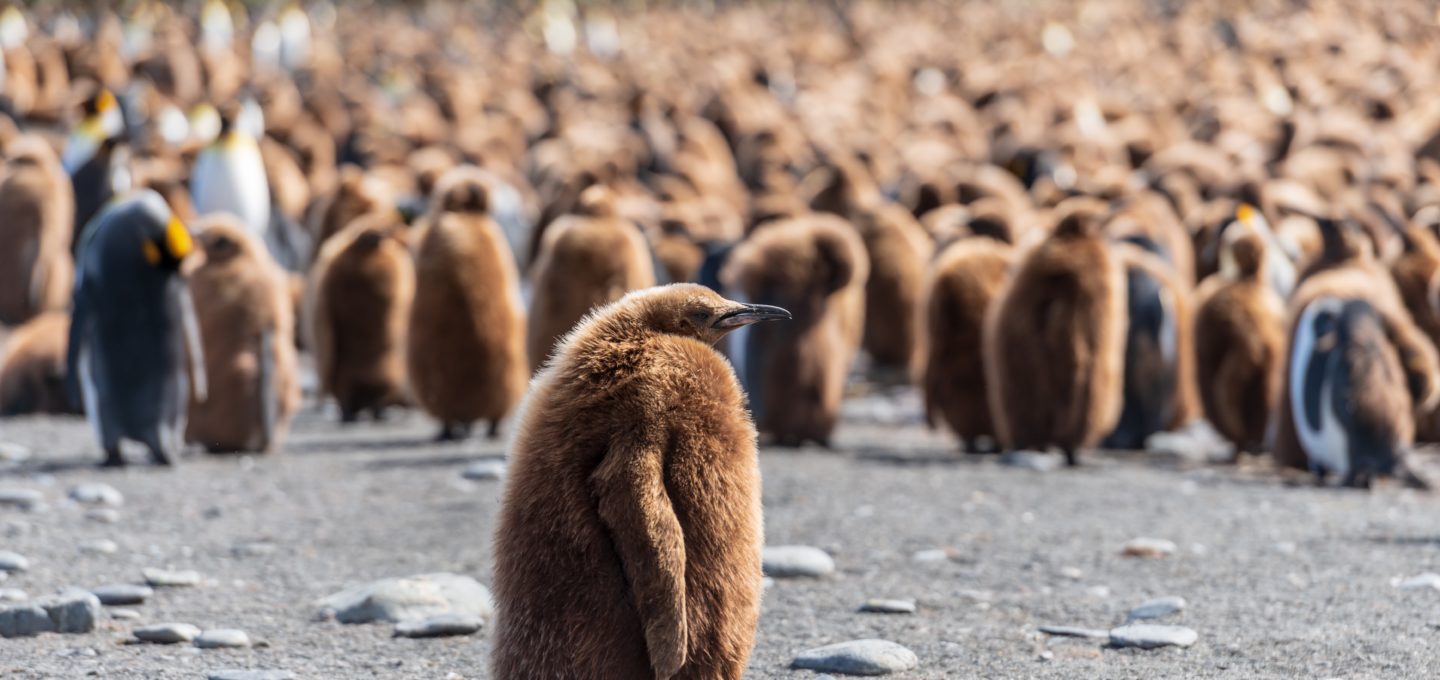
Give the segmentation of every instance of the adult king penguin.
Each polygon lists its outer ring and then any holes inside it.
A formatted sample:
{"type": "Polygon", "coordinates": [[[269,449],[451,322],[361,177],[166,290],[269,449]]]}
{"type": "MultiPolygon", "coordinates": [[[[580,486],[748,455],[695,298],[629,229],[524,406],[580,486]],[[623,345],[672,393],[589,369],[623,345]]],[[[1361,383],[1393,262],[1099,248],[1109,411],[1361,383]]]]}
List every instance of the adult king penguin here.
{"type": "Polygon", "coordinates": [[[221,116],[221,128],[219,136],[198,153],[191,176],[191,200],[197,215],[228,213],[235,216],[252,236],[267,241],[271,215],[271,200],[264,163],[258,142],[258,117],[250,110],[242,108],[239,112],[232,111],[221,116]]]}
{"type": "Polygon", "coordinates": [[[79,248],[72,322],[67,351],[67,390],[73,402],[83,397],[85,411],[105,453],[106,466],[124,465],[119,445],[123,438],[146,444],[155,463],[169,465],[182,444],[191,382],[185,368],[188,354],[198,399],[205,398],[204,370],[194,309],[179,267],[194,247],[190,235],[158,193],[145,189],[112,205],[99,215],[79,248]]]}

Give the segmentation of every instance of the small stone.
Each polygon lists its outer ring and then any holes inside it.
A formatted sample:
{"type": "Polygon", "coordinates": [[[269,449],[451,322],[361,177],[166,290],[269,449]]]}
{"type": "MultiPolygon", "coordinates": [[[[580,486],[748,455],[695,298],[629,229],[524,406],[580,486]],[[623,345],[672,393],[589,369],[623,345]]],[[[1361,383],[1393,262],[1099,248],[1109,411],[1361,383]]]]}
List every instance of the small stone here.
{"type": "Polygon", "coordinates": [[[493,615],[494,605],[488,589],[470,577],[447,573],[437,573],[400,578],[385,579],[347,589],[318,601],[322,614],[331,614],[342,623],[364,623],[379,621],[396,623],[421,619],[442,614],[462,614],[488,620],[493,615]]]}
{"type": "Polygon", "coordinates": [[[26,571],[29,567],[29,560],[25,557],[17,553],[6,551],[0,551],[0,572],[9,572],[26,571]]]}
{"type": "Polygon", "coordinates": [[[919,563],[940,563],[948,561],[951,556],[949,549],[935,548],[918,551],[912,554],[912,561],[919,563]]]}
{"type": "Polygon", "coordinates": [[[34,604],[43,608],[54,626],[52,630],[62,633],[81,634],[94,630],[103,612],[99,599],[91,593],[78,588],[69,588],[59,593],[35,600],[34,604]]]}
{"type": "Polygon", "coordinates": [[[124,498],[120,492],[108,484],[100,483],[82,483],[71,488],[68,495],[73,500],[81,504],[111,507],[123,506],[124,498]]]}
{"type": "Polygon", "coordinates": [[[11,588],[0,588],[0,603],[13,602],[20,602],[28,600],[28,595],[22,590],[11,588]]]}
{"type": "Polygon", "coordinates": [[[817,548],[807,546],[789,545],[787,546],[768,546],[764,548],[762,556],[762,568],[764,575],[780,578],[805,577],[817,578],[832,574],[835,570],[834,560],[828,554],[817,548]]]}
{"type": "Polygon", "coordinates": [[[1164,558],[1174,553],[1178,549],[1175,543],[1168,540],[1142,537],[1130,540],[1122,548],[1122,555],[1131,557],[1154,558],[1164,558]]]}
{"type": "Polygon", "coordinates": [[[1187,604],[1183,597],[1175,596],[1168,596],[1145,601],[1128,612],[1126,620],[1146,620],[1162,618],[1184,610],[1187,604]]]}
{"type": "Polygon", "coordinates": [[[14,463],[28,460],[31,456],[31,451],[26,447],[17,443],[11,442],[0,442],[0,462],[14,463]]]}
{"type": "Polygon", "coordinates": [[[193,570],[169,570],[154,568],[145,568],[142,573],[147,584],[154,587],[191,587],[199,584],[201,580],[200,574],[193,570]]]}
{"type": "Polygon", "coordinates": [[[84,516],[87,520],[105,524],[112,524],[117,523],[120,519],[120,514],[117,509],[101,507],[88,510],[84,516]]]}
{"type": "Polygon", "coordinates": [[[214,629],[205,631],[193,639],[195,646],[202,649],[241,648],[251,647],[251,640],[245,631],[237,629],[214,629]]]}
{"type": "Polygon", "coordinates": [[[128,584],[112,584],[89,589],[104,605],[134,605],[143,604],[145,600],[153,594],[153,589],[147,586],[128,584]]]}
{"type": "Polygon", "coordinates": [[[231,550],[233,556],[242,558],[247,557],[254,557],[270,555],[276,552],[277,548],[273,543],[263,542],[252,542],[236,544],[231,550]]]}
{"type": "Polygon", "coordinates": [[[834,644],[803,651],[792,660],[791,668],[854,675],[881,675],[914,669],[918,664],[918,657],[910,650],[893,642],[876,639],[865,639],[834,644]]]}
{"type": "Polygon", "coordinates": [[[1440,575],[1432,572],[1427,572],[1401,581],[1396,585],[1403,590],[1440,590],[1440,575]]]}
{"type": "Polygon", "coordinates": [[[1065,578],[1077,581],[1083,579],[1084,573],[1081,569],[1071,566],[1060,568],[1060,575],[1065,578]]]}
{"type": "Polygon", "coordinates": [[[139,619],[141,615],[137,610],[124,608],[113,608],[106,610],[112,620],[134,620],[139,619]]]}
{"type": "Polygon", "coordinates": [[[415,621],[402,622],[395,626],[394,633],[395,637],[418,638],[427,638],[470,635],[480,630],[484,626],[484,621],[477,617],[453,614],[443,614],[415,621]]]}
{"type": "Polygon", "coordinates": [[[16,488],[2,488],[0,492],[0,507],[9,507],[27,511],[37,510],[43,503],[43,494],[37,490],[16,488]]]}
{"type": "Polygon", "coordinates": [[[1000,457],[1000,463],[1007,466],[1040,472],[1047,472],[1060,468],[1064,463],[1064,458],[1057,454],[1028,450],[1008,451],[1000,457]]]}
{"type": "Polygon", "coordinates": [[[859,612],[870,613],[899,614],[914,614],[917,610],[916,600],[911,599],[868,599],[860,608],[859,612]]]}
{"type": "Polygon", "coordinates": [[[1052,636],[1102,639],[1110,637],[1110,632],[1102,629],[1090,629],[1081,627],[1044,625],[1037,628],[1041,632],[1052,636]]]}
{"type": "Polygon", "coordinates": [[[48,615],[47,610],[38,604],[22,604],[0,608],[0,637],[8,638],[33,636],[46,632],[53,632],[57,629],[54,622],[48,615]]]}
{"type": "Polygon", "coordinates": [[[99,539],[82,543],[79,547],[80,552],[87,554],[113,554],[119,550],[119,546],[114,541],[106,539],[99,539]]]}
{"type": "Polygon", "coordinates": [[[495,459],[486,459],[473,462],[466,467],[462,474],[463,479],[478,481],[502,480],[506,472],[506,465],[503,460],[495,459]]]}
{"type": "Polygon", "coordinates": [[[1122,648],[1133,647],[1144,649],[1151,649],[1169,646],[1188,647],[1194,644],[1198,639],[1198,634],[1193,630],[1185,627],[1149,624],[1129,624],[1110,630],[1110,642],[1113,646],[1122,648]]]}
{"type": "Polygon", "coordinates": [[[145,642],[160,644],[175,644],[191,642],[201,635],[200,629],[192,624],[171,622],[151,625],[135,628],[132,632],[136,639],[145,642]]]}
{"type": "Polygon", "coordinates": [[[235,669],[225,669],[211,672],[207,675],[207,680],[295,680],[296,676],[293,672],[282,670],[257,670],[235,669]]]}

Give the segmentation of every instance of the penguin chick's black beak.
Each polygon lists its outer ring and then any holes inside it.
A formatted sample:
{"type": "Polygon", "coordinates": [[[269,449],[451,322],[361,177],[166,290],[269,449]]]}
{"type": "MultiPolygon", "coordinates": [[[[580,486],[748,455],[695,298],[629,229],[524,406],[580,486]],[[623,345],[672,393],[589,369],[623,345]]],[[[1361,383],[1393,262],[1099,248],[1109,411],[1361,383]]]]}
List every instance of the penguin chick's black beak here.
{"type": "Polygon", "coordinates": [[[717,319],[713,325],[717,329],[731,329],[764,321],[775,320],[787,320],[792,319],[791,313],[783,308],[768,305],[750,304],[742,306],[724,314],[717,319]]]}

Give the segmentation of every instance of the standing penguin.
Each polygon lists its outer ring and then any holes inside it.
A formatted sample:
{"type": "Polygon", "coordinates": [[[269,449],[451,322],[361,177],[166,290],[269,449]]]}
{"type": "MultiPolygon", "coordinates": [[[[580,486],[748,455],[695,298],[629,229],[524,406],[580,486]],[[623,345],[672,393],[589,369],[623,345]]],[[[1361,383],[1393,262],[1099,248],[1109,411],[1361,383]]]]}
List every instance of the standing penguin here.
{"type": "Polygon", "coordinates": [[[59,310],[68,307],[73,275],[71,244],[74,201],[70,182],[54,153],[41,138],[23,135],[8,145],[0,191],[0,262],[0,312],[0,324],[19,324],[45,310],[59,310]]]}
{"type": "Polygon", "coordinates": [[[799,446],[809,440],[826,446],[838,420],[839,407],[849,369],[859,351],[864,314],[864,291],[869,269],[863,243],[848,224],[838,217],[817,214],[766,225],[734,249],[720,275],[726,287],[753,301],[784,306],[795,314],[795,323],[754,328],[731,348],[761,433],[769,434],[781,446],[799,446]]]}
{"type": "MultiPolygon", "coordinates": [[[[1368,488],[1373,478],[1380,475],[1409,474],[1404,458],[1413,439],[1414,426],[1413,415],[1416,408],[1386,318],[1363,297],[1349,298],[1327,296],[1316,298],[1303,307],[1296,327],[1288,369],[1292,416],[1298,440],[1318,481],[1323,482],[1329,473],[1339,476],[1343,486],[1368,488]]],[[[1433,381],[1434,358],[1433,347],[1428,354],[1433,381]]]]}
{"type": "Polygon", "coordinates": [[[853,221],[865,246],[870,263],[870,274],[866,284],[866,311],[863,346],[880,368],[908,369],[913,360],[916,344],[916,315],[925,279],[925,263],[933,253],[933,247],[923,228],[907,209],[895,203],[882,203],[869,206],[857,212],[853,221]]]}
{"type": "Polygon", "coordinates": [[[78,249],[86,226],[114,196],[124,194],[130,187],[126,157],[122,144],[122,135],[125,131],[124,121],[118,100],[107,90],[101,89],[85,102],[83,118],[70,133],[61,158],[62,166],[72,181],[74,206],[73,217],[73,248],[78,249]]]}
{"type": "Polygon", "coordinates": [[[221,116],[220,135],[200,151],[195,161],[190,180],[191,200],[197,215],[224,213],[232,214],[257,239],[268,242],[272,207],[266,172],[257,137],[251,128],[255,125],[241,120],[242,113],[232,110],[221,116]]]}
{"type": "Polygon", "coordinates": [[[995,428],[988,400],[988,390],[985,368],[987,361],[982,340],[986,314],[1005,282],[1013,255],[1012,246],[990,238],[974,237],[951,243],[937,258],[930,272],[920,310],[920,345],[915,368],[915,380],[924,394],[927,421],[933,428],[943,420],[964,442],[969,452],[981,451],[978,438],[994,438],[995,428]]]}
{"type": "Polygon", "coordinates": [[[1060,447],[1070,465],[1078,464],[1077,451],[1092,446],[1113,429],[1121,412],[1126,322],[1126,280],[1124,266],[1101,232],[1105,209],[1091,200],[1073,199],[1056,207],[1059,218],[1052,234],[1028,253],[989,311],[984,341],[991,406],[1000,440],[1009,449],[1060,447]]]}
{"type": "Polygon", "coordinates": [[[359,218],[324,244],[311,271],[309,314],[316,365],[322,392],[338,400],[343,422],[355,422],[363,410],[380,419],[386,406],[406,404],[404,345],[415,285],[414,265],[406,242],[405,225],[392,215],[378,214],[359,218]]]}
{"type": "Polygon", "coordinates": [[[205,399],[205,374],[194,309],[180,266],[194,248],[189,231],[172,213],[158,193],[145,189],[106,208],[79,247],[72,317],[67,352],[67,389],[73,402],[83,397],[85,412],[106,454],[106,466],[122,466],[120,440],[129,439],[146,445],[154,462],[168,466],[182,445],[192,375],[197,398],[205,399]],[[191,366],[191,377],[186,374],[187,353],[191,366]]]}
{"type": "Polygon", "coordinates": [[[205,353],[207,378],[211,389],[209,400],[192,400],[186,438],[212,452],[260,452],[278,449],[300,400],[297,357],[293,342],[294,318],[289,279],[255,237],[232,216],[222,214],[202,218],[197,239],[204,254],[204,262],[190,277],[205,353]]]}
{"type": "Polygon", "coordinates": [[[1173,271],[1159,244],[1144,235],[1133,235],[1114,247],[1126,271],[1127,328],[1125,338],[1122,411],[1116,426],[1100,444],[1105,448],[1131,450],[1143,448],[1149,436],[1167,429],[1181,427],[1194,417],[1198,399],[1194,392],[1194,369],[1188,287],[1181,282],[1179,273],[1173,271]]]}
{"type": "Polygon", "coordinates": [[[488,420],[492,438],[497,434],[499,421],[513,409],[525,391],[530,374],[524,347],[525,316],[519,290],[519,277],[515,261],[499,225],[488,216],[489,198],[482,170],[464,165],[443,175],[435,188],[431,208],[416,251],[416,292],[411,314],[407,350],[410,384],[418,405],[442,422],[441,440],[464,437],[474,420],[488,420]]]}
{"type": "Polygon", "coordinates": [[[784,309],[731,302],[694,283],[636,291],[591,315],[558,346],[554,359],[539,373],[521,416],[495,542],[497,616],[491,671],[497,680],[544,678],[643,678],[739,680],[753,645],[761,594],[760,555],[763,543],[759,472],[754,429],[732,369],[711,345],[734,328],[770,319],[789,318],[784,309]]]}
{"type": "Polygon", "coordinates": [[[1228,280],[1223,274],[1215,283],[1204,286],[1198,295],[1201,300],[1195,319],[1196,374],[1205,415],[1221,434],[1234,444],[1237,452],[1256,452],[1264,450],[1267,425],[1278,398],[1284,354],[1284,306],[1265,273],[1267,243],[1257,235],[1238,233],[1222,246],[1222,258],[1233,264],[1236,279],[1228,280]]]}
{"type": "Polygon", "coordinates": [[[557,219],[546,231],[534,269],[534,285],[527,344],[530,363],[536,371],[550,355],[554,346],[589,311],[619,299],[629,291],[655,285],[655,272],[649,246],[639,228],[618,215],[613,191],[601,185],[586,188],[579,198],[578,214],[557,219]]]}

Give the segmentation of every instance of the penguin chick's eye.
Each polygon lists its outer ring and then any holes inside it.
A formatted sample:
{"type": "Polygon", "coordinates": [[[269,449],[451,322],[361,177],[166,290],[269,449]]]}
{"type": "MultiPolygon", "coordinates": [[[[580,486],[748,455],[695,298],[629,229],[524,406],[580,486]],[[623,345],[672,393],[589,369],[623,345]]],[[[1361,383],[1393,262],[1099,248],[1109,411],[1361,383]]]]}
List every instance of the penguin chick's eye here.
{"type": "Polygon", "coordinates": [[[698,322],[704,322],[708,320],[711,316],[709,312],[704,310],[700,311],[692,312],[691,317],[694,320],[698,322]]]}

